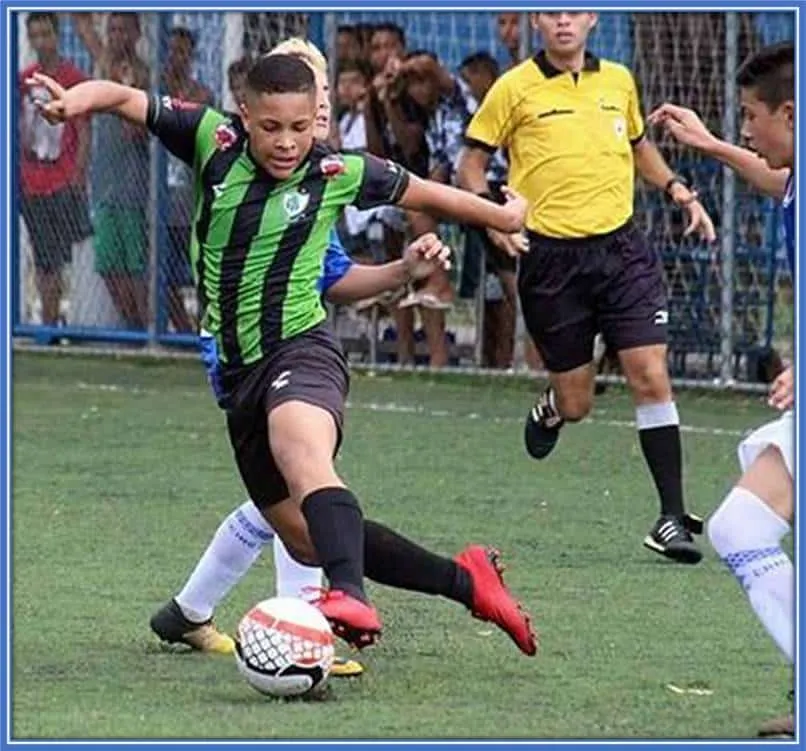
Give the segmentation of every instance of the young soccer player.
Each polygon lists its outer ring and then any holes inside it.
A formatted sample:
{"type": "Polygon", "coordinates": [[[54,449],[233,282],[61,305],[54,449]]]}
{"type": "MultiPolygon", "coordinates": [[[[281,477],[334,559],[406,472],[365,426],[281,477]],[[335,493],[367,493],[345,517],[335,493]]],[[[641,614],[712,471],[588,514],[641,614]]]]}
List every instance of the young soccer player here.
{"type": "Polygon", "coordinates": [[[489,620],[507,632],[524,654],[535,655],[538,646],[528,618],[504,586],[492,550],[472,545],[452,561],[432,554],[377,523],[364,520],[358,501],[337,475],[332,460],[340,444],[343,407],[348,387],[347,361],[327,327],[317,284],[329,233],[344,205],[368,208],[389,203],[469,223],[488,225],[507,233],[521,230],[526,201],[512,192],[503,207],[476,196],[416,178],[396,164],[361,154],[341,154],[313,141],[317,101],[314,75],[304,62],[285,54],[261,57],[249,72],[242,121],[203,107],[194,108],[107,81],[88,82],[66,91],[44,75],[37,80],[50,89],[54,99],[40,108],[54,122],[96,111],[109,111],[135,123],[145,124],[173,154],[196,166],[199,185],[192,251],[205,327],[216,337],[229,434],[239,470],[251,497],[298,561],[322,566],[331,586],[317,603],[337,634],[358,648],[374,643],[382,632],[381,620],[364,591],[364,576],[391,586],[442,595],[466,605],[478,617],[489,620]]]}
{"type": "MultiPolygon", "coordinates": [[[[322,569],[301,565],[291,556],[256,506],[248,499],[224,519],[180,592],[151,616],[150,627],[158,637],[167,643],[182,643],[200,651],[229,654],[235,649],[231,636],[219,631],[213,622],[214,610],[227,594],[245,575],[256,561],[264,547],[271,545],[274,555],[277,595],[310,599],[322,582],[322,569]]],[[[450,252],[432,235],[422,237],[407,248],[400,260],[378,266],[353,264],[334,230],[327,250],[320,285],[322,294],[331,302],[348,303],[398,288],[409,281],[425,278],[435,269],[449,267],[450,252]]],[[[328,92],[327,62],[316,46],[305,40],[292,38],[281,43],[268,54],[292,54],[310,65],[317,80],[318,112],[314,133],[316,140],[325,141],[330,130],[331,108],[328,92]]],[[[214,393],[218,399],[218,363],[214,338],[202,335],[203,358],[214,393]]],[[[351,677],[363,673],[363,668],[357,661],[336,659],[332,671],[333,676],[351,677]]]]}
{"type": "MultiPolygon", "coordinates": [[[[772,384],[768,404],[784,414],[755,431],[739,445],[739,459],[743,474],[708,522],[708,536],[714,548],[740,583],[761,623],[789,662],[794,661],[794,573],[792,563],[780,545],[794,521],[793,451],[794,429],[793,411],[795,394],[794,371],[790,365],[772,384]]],[[[679,141],[721,161],[764,194],[777,198],[783,204],[786,245],[791,272],[795,273],[795,139],[795,57],[793,44],[788,42],[764,48],[748,59],[737,73],[743,115],[741,133],[751,151],[721,140],[709,132],[694,111],[666,103],[648,117],[648,123],[661,125],[679,141]]],[[[760,729],[760,735],[794,735],[794,716],[790,714],[772,721],[760,729]]]]}

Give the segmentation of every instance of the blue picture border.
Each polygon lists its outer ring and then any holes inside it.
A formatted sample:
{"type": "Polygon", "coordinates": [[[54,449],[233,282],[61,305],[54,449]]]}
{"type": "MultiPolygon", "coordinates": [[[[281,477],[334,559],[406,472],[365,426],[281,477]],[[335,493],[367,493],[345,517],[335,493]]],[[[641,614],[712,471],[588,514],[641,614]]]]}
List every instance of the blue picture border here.
{"type": "MultiPolygon", "coordinates": [[[[270,745],[276,748],[318,748],[331,745],[422,748],[445,746],[495,745],[504,748],[530,746],[553,747],[623,747],[639,748],[696,746],[702,748],[749,747],[767,745],[754,741],[538,741],[498,742],[490,740],[432,741],[315,741],[299,742],[262,740],[246,741],[135,741],[115,742],[93,741],[11,741],[11,638],[12,630],[10,600],[11,548],[11,460],[12,456],[11,407],[11,326],[18,314],[19,292],[17,280],[13,279],[10,259],[17,240],[18,226],[15,191],[11,189],[10,176],[16,162],[16,53],[17,33],[15,11],[40,10],[108,10],[113,7],[124,10],[227,11],[397,11],[402,10],[445,11],[502,10],[526,11],[535,9],[534,4],[516,0],[492,9],[488,2],[444,0],[438,3],[415,0],[404,2],[345,3],[329,0],[308,4],[285,3],[276,6],[265,3],[241,2],[226,7],[208,0],[161,2],[157,0],[114,4],[92,0],[80,3],[52,2],[44,4],[23,0],[0,0],[0,43],[2,47],[1,77],[2,111],[0,151],[0,212],[3,242],[2,262],[0,266],[0,358],[0,414],[2,418],[2,450],[0,454],[0,517],[4,533],[0,561],[2,585],[0,608],[2,635],[2,680],[0,684],[0,708],[3,730],[0,740],[0,748],[56,748],[65,746],[103,748],[169,748],[173,747],[242,748],[258,745],[270,745]]],[[[688,0],[675,3],[599,2],[588,4],[571,0],[562,5],[563,9],[605,10],[722,11],[735,10],[798,11],[806,1],[768,4],[760,2],[704,3],[688,0]]],[[[803,372],[803,350],[800,345],[800,332],[804,330],[800,297],[796,293],[796,373],[803,372]]],[[[802,175],[797,172],[798,217],[802,217],[806,191],[802,175]]],[[[802,414],[796,412],[797,468],[801,465],[802,414]]],[[[797,660],[796,665],[796,715],[803,717],[800,689],[801,673],[797,660]]],[[[798,592],[798,635],[796,652],[799,656],[802,579],[796,572],[798,592]]],[[[802,71],[799,41],[803,36],[803,17],[798,12],[796,24],[798,47],[798,73],[802,71]]],[[[798,100],[806,102],[806,75],[798,75],[798,100]]],[[[801,538],[800,515],[796,513],[795,542],[797,552],[801,538]]],[[[803,121],[798,106],[797,154],[800,149],[803,121]]],[[[795,290],[800,288],[800,251],[795,271],[795,290]]],[[[792,746],[801,744],[777,741],[776,746],[792,746]]],[[[799,405],[802,387],[798,378],[797,401],[799,405]]],[[[800,498],[798,474],[796,470],[796,497],[800,498]]]]}

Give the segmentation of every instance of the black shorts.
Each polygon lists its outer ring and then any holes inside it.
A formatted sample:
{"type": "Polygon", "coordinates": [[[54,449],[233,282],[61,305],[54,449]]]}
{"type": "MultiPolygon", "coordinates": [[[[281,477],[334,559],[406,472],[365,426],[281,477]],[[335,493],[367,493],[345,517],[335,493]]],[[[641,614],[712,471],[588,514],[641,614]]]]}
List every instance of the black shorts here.
{"type": "Polygon", "coordinates": [[[325,326],[321,326],[283,343],[270,355],[252,365],[236,370],[223,370],[222,384],[226,397],[228,432],[239,471],[250,498],[262,509],[285,500],[289,494],[288,487],[272,455],[268,427],[268,415],[274,408],[288,401],[300,401],[320,407],[331,414],[336,424],[339,437],[336,452],[341,441],[345,402],[349,388],[349,372],[345,357],[339,345],[325,326]]]}
{"type": "Polygon", "coordinates": [[[58,272],[71,261],[73,244],[82,241],[91,235],[92,231],[87,200],[84,191],[78,188],[69,187],[49,195],[43,196],[23,197],[21,204],[22,214],[28,231],[33,252],[34,265],[37,270],[47,272],[58,272]]]}
{"type": "Polygon", "coordinates": [[[649,248],[643,235],[631,222],[606,235],[577,239],[559,239],[529,233],[530,252],[521,259],[518,282],[520,300],[526,326],[549,372],[566,372],[591,362],[595,335],[601,331],[609,348],[617,352],[635,347],[667,343],[668,309],[666,284],[660,256],[649,248]]]}

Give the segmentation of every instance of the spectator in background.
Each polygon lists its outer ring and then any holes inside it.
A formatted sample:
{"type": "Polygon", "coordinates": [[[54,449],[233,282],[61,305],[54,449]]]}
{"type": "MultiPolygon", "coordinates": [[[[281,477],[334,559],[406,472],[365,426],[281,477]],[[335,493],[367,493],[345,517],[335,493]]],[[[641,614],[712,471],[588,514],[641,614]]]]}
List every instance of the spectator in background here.
{"type": "MultiPolygon", "coordinates": [[[[176,157],[168,155],[167,175],[169,192],[169,205],[167,213],[168,247],[160,249],[161,270],[164,287],[164,299],[168,307],[169,321],[176,332],[187,333],[194,331],[195,326],[188,313],[182,295],[182,288],[192,286],[193,280],[190,267],[189,252],[193,206],[193,182],[191,169],[176,157]]],[[[195,39],[189,28],[177,27],[170,31],[166,64],[161,76],[161,87],[171,98],[195,103],[212,105],[215,99],[209,89],[192,77],[192,64],[195,47],[195,39]]]]}
{"type": "Polygon", "coordinates": [[[337,66],[341,67],[345,62],[360,60],[363,52],[360,41],[357,28],[351,25],[342,25],[337,28],[336,49],[336,58],[337,66]]]}
{"type": "Polygon", "coordinates": [[[509,61],[508,68],[514,67],[520,62],[521,50],[521,14],[514,12],[503,12],[498,14],[497,19],[497,24],[500,41],[508,53],[509,61]]]}
{"type": "MultiPolygon", "coordinates": [[[[425,136],[429,155],[428,178],[448,184],[455,183],[455,172],[463,142],[464,130],[477,106],[468,86],[463,80],[447,71],[432,53],[424,51],[414,51],[399,66],[398,77],[403,83],[407,95],[427,117],[425,136]]],[[[446,310],[451,308],[452,291],[448,273],[443,271],[430,276],[422,289],[414,293],[401,304],[419,306],[430,354],[431,367],[441,367],[447,364],[449,356],[445,327],[446,310]]],[[[437,230],[437,221],[424,213],[410,216],[413,235],[437,230]]]]}
{"type": "Polygon", "coordinates": [[[27,15],[26,26],[29,42],[38,60],[20,73],[20,122],[22,213],[32,246],[36,285],[42,304],[41,319],[45,325],[57,325],[60,317],[60,304],[63,293],[62,271],[65,264],[70,263],[73,243],[80,242],[91,234],[86,192],[86,173],[90,144],[89,119],[82,119],[56,125],[48,124],[35,107],[35,100],[50,96],[45,88],[30,88],[25,82],[36,72],[45,73],[67,89],[86,79],[84,75],[72,62],[61,57],[58,42],[58,18],[56,14],[34,12],[27,15]]]}
{"type": "MultiPolygon", "coordinates": [[[[504,369],[511,368],[513,361],[514,335],[517,306],[516,259],[494,244],[484,228],[466,227],[465,253],[463,263],[463,294],[467,294],[467,290],[474,290],[480,282],[485,290],[482,340],[483,366],[504,369]],[[494,275],[491,281],[488,275],[494,275]]],[[[481,103],[499,75],[499,64],[488,52],[479,52],[465,59],[460,66],[460,74],[476,102],[481,103]]],[[[492,197],[500,203],[504,200],[501,189],[507,180],[508,165],[503,151],[499,149],[492,157],[487,172],[487,177],[492,197]]]]}
{"type": "Polygon", "coordinates": [[[406,93],[402,80],[398,76],[399,67],[406,54],[405,35],[401,28],[393,24],[382,24],[375,27],[372,36],[370,55],[370,63],[374,74],[373,85],[369,93],[366,114],[368,148],[371,153],[395,160],[419,176],[425,177],[428,169],[427,147],[424,136],[427,116],[406,93]]]}
{"type": "MultiPolygon", "coordinates": [[[[342,63],[337,76],[337,106],[342,113],[338,124],[340,148],[351,150],[367,150],[366,124],[364,110],[372,78],[371,69],[367,63],[357,59],[350,59],[342,63]]],[[[375,210],[361,211],[352,206],[347,206],[344,211],[343,224],[344,232],[340,233],[346,248],[352,257],[362,259],[370,262],[366,234],[369,218],[375,214],[375,210]]],[[[375,260],[384,262],[384,258],[375,260]]]]}
{"type": "MultiPolygon", "coordinates": [[[[369,59],[374,76],[364,109],[368,151],[376,156],[392,159],[419,176],[426,177],[428,170],[428,153],[424,134],[428,119],[426,114],[406,93],[404,83],[398,76],[399,67],[406,53],[405,33],[398,25],[386,23],[375,26],[371,37],[369,59]]],[[[370,229],[375,243],[386,248],[391,260],[400,256],[405,242],[406,218],[405,213],[395,207],[384,207],[377,215],[380,221],[370,229]]],[[[413,364],[415,351],[414,326],[414,310],[409,307],[393,309],[397,334],[398,361],[403,364],[413,364]]]]}
{"type": "Polygon", "coordinates": [[[252,63],[249,57],[243,57],[231,63],[228,69],[228,85],[233,98],[239,108],[245,97],[247,75],[252,63]]]}
{"type": "MultiPolygon", "coordinates": [[[[93,160],[93,201],[95,208],[95,237],[96,271],[103,278],[117,311],[128,328],[138,330],[146,329],[148,314],[148,292],[146,276],[148,252],[146,211],[149,193],[149,148],[146,130],[114,116],[104,114],[96,117],[96,148],[93,160]]],[[[136,47],[141,35],[139,15],[131,12],[114,12],[109,14],[106,29],[107,43],[102,41],[95,27],[92,14],[74,12],[73,17],[78,34],[91,56],[98,75],[103,78],[145,90],[149,89],[150,73],[147,64],[137,56],[136,47]]]]}
{"type": "Polygon", "coordinates": [[[356,34],[359,44],[359,59],[369,62],[371,43],[372,36],[374,32],[375,26],[369,23],[359,23],[355,25],[356,34]]]}

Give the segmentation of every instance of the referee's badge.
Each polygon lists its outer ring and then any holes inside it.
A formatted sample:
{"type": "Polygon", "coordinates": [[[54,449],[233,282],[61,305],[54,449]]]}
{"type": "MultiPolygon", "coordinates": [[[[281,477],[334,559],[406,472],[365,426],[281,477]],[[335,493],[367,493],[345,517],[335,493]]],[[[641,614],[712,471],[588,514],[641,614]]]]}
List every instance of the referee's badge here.
{"type": "Polygon", "coordinates": [[[614,127],[615,135],[620,139],[624,138],[626,134],[626,123],[624,117],[616,117],[613,124],[614,127]]]}
{"type": "Polygon", "coordinates": [[[283,208],[289,221],[292,221],[302,215],[309,204],[310,196],[305,192],[299,190],[286,194],[283,198],[283,208]]]}

